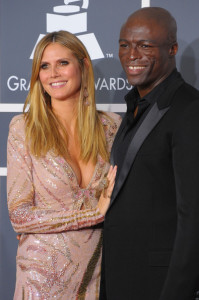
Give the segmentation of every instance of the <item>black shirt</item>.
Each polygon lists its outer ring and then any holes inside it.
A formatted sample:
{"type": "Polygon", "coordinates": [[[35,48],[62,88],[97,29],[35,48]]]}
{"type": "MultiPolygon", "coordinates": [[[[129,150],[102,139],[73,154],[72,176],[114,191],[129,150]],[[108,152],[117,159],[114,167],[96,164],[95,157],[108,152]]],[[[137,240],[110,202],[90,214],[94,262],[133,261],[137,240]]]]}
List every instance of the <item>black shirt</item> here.
{"type": "Polygon", "coordinates": [[[127,104],[127,111],[123,121],[125,125],[120,133],[119,137],[117,139],[117,144],[114,148],[113,157],[114,155],[114,162],[116,166],[117,164],[118,169],[117,173],[117,177],[120,171],[128,148],[137,130],[154,103],[159,101],[158,100],[161,96],[168,87],[178,75],[176,68],[165,80],[158,85],[149,93],[142,98],[140,98],[137,88],[135,87],[125,96],[125,100],[127,104]],[[134,111],[138,105],[138,112],[134,118],[134,111]]]}

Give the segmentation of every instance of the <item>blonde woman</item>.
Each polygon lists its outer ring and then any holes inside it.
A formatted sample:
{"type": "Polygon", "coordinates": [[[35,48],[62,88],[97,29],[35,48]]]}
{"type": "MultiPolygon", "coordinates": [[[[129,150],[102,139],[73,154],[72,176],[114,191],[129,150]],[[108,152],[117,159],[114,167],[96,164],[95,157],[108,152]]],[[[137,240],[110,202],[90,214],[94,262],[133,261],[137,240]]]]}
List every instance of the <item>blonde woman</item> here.
{"type": "Polygon", "coordinates": [[[37,299],[41,300],[58,299],[71,300],[82,299],[93,300],[99,298],[99,287],[102,233],[101,223],[108,208],[116,174],[116,167],[109,167],[109,153],[117,130],[120,123],[120,117],[115,114],[96,111],[93,68],[88,54],[83,44],[71,33],[64,31],[49,33],[38,43],[34,55],[30,88],[24,107],[24,113],[13,118],[10,124],[8,142],[8,172],[7,176],[8,196],[8,207],[11,222],[15,231],[21,234],[17,255],[17,275],[14,299],[37,299]]]}

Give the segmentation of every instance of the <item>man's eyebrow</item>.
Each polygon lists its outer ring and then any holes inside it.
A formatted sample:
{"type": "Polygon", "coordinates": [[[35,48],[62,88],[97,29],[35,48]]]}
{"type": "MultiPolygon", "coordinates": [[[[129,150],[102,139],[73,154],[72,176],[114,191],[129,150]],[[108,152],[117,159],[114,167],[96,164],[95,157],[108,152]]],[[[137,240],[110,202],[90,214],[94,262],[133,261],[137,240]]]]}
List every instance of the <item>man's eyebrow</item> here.
{"type": "MultiPolygon", "coordinates": [[[[143,42],[156,43],[156,41],[148,39],[143,39],[136,42],[142,43],[143,42]]],[[[126,42],[128,43],[131,42],[125,39],[119,39],[119,42],[126,42]]]]}
{"type": "Polygon", "coordinates": [[[119,42],[125,41],[126,42],[128,41],[125,39],[119,39],[119,42]]]}

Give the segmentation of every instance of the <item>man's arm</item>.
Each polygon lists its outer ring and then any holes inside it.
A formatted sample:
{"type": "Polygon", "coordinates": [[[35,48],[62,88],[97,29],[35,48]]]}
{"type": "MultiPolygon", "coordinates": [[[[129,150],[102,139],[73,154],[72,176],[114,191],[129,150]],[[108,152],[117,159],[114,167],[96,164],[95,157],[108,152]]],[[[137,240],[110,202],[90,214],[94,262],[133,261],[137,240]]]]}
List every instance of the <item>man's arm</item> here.
{"type": "Polygon", "coordinates": [[[177,210],[177,217],[178,215],[176,236],[174,246],[167,277],[159,300],[188,300],[195,299],[195,295],[199,287],[199,100],[197,99],[196,101],[192,101],[182,115],[178,123],[174,132],[172,145],[173,165],[176,184],[177,210]]]}

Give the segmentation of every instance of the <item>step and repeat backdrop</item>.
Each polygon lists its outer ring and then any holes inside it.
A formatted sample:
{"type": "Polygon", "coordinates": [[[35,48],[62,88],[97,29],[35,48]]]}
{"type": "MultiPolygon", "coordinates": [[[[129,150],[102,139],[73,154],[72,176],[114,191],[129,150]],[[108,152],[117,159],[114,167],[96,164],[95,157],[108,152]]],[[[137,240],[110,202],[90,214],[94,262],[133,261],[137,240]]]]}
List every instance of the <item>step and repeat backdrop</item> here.
{"type": "Polygon", "coordinates": [[[123,98],[126,93],[131,89],[122,70],[118,57],[118,42],[120,27],[132,12],[144,6],[158,6],[168,9],[177,20],[179,49],[177,57],[177,67],[187,82],[199,89],[199,23],[198,18],[199,0],[166,0],[108,0],[64,0],[36,0],[32,1],[22,0],[15,1],[7,0],[0,0],[0,128],[0,300],[12,300],[15,282],[15,260],[18,242],[15,234],[10,224],[7,208],[6,189],[6,155],[7,139],[9,122],[13,116],[22,112],[23,105],[29,89],[29,85],[33,52],[36,44],[46,33],[62,29],[69,31],[77,35],[86,46],[91,57],[94,66],[97,107],[102,110],[117,112],[123,114],[126,109],[123,98]]]}

